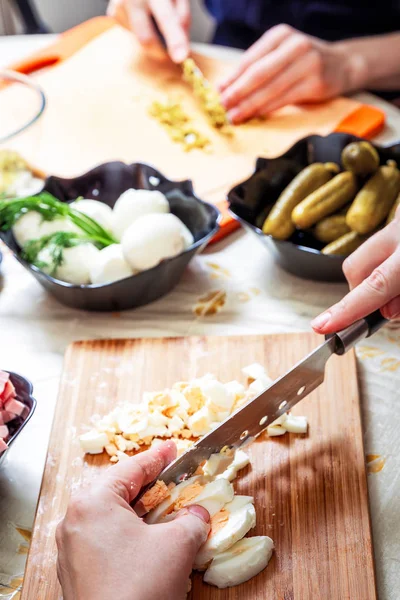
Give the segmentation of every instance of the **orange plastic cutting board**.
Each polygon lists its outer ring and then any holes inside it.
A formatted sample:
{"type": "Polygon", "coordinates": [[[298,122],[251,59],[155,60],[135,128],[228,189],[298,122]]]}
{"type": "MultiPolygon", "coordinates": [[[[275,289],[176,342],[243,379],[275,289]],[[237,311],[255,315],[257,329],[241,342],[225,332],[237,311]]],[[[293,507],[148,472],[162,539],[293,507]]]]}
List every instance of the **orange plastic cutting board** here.
{"type": "MultiPolygon", "coordinates": [[[[36,142],[27,146],[24,138],[14,144],[32,163],[44,172],[66,176],[74,176],[108,160],[140,161],[152,164],[171,179],[193,179],[197,194],[218,204],[223,213],[222,236],[236,226],[227,212],[225,198],[228,189],[251,173],[257,156],[275,156],[283,152],[298,139],[310,133],[328,134],[333,131],[344,131],[365,137],[373,136],[384,125],[384,114],[377,109],[343,97],[320,105],[286,108],[274,114],[264,122],[250,123],[235,129],[234,139],[227,139],[211,128],[186,84],[182,82],[180,69],[167,60],[163,63],[151,61],[142,54],[132,35],[107,17],[99,17],[68,31],[53,45],[14,67],[22,72],[30,73],[46,91],[48,105],[45,114],[36,127],[36,142]],[[193,119],[194,125],[212,140],[211,152],[195,151],[187,153],[169,139],[163,128],[148,115],[148,109],[153,99],[162,99],[167,96],[181,102],[185,110],[193,119]]],[[[195,55],[195,59],[210,80],[214,81],[231,68],[231,64],[195,55]]],[[[17,102],[16,91],[11,88],[0,93],[0,111],[17,102]]]]}

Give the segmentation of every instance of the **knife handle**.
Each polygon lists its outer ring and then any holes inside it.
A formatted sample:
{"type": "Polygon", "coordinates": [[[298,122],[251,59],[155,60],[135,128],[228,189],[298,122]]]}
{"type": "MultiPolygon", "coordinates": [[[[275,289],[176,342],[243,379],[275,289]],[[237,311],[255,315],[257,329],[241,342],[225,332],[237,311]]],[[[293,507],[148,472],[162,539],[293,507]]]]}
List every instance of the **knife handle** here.
{"type": "Polygon", "coordinates": [[[346,328],[332,335],[326,336],[328,340],[332,337],[336,337],[336,343],[335,354],[342,355],[355,346],[358,342],[371,336],[387,323],[387,320],[381,314],[380,310],[377,310],[369,315],[346,328]]]}

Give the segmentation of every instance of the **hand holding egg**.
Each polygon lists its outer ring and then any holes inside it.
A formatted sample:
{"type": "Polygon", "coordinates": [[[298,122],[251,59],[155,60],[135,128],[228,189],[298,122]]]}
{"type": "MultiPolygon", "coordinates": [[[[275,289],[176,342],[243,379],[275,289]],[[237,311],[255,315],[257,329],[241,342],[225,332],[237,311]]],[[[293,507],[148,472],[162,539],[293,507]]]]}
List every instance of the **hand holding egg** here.
{"type": "Polygon", "coordinates": [[[133,458],[126,459],[105,473],[101,479],[76,495],[70,503],[66,516],[57,529],[58,563],[58,573],[65,600],[80,598],[95,598],[99,600],[114,598],[132,598],[132,589],[139,600],[152,600],[159,598],[165,600],[184,600],[195,555],[206,540],[209,532],[209,516],[206,510],[198,506],[192,506],[181,511],[172,522],[155,525],[146,525],[136,514],[130,506],[142,487],[154,480],[165,467],[176,457],[176,446],[171,442],[166,442],[133,458]]]}

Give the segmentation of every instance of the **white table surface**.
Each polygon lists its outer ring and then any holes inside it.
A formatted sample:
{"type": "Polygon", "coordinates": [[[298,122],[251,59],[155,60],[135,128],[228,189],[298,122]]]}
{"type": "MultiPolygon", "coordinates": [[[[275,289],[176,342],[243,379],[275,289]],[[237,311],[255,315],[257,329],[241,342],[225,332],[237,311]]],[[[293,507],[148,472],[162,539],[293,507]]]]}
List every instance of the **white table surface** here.
{"type": "MultiPolygon", "coordinates": [[[[239,232],[209,249],[191,263],[182,280],[171,294],[149,306],[115,315],[87,313],[66,308],[45,293],[36,281],[5,250],[0,283],[0,366],[5,369],[20,372],[33,381],[38,406],[34,417],[0,467],[0,598],[4,598],[1,586],[23,573],[26,556],[21,545],[22,539],[15,526],[31,530],[40,486],[65,349],[71,341],[87,338],[168,336],[183,335],[255,334],[277,332],[308,331],[311,318],[343,296],[346,291],[346,285],[307,282],[285,273],[276,266],[270,254],[265,251],[247,234],[239,232]],[[212,288],[227,291],[227,303],[220,313],[211,317],[196,318],[191,309],[199,297],[212,288]],[[225,275],[220,275],[211,264],[217,264],[227,270],[225,275]],[[253,256],[251,264],[244,257],[253,256]]],[[[369,475],[369,486],[379,593],[380,600],[399,600],[400,564],[400,442],[398,432],[400,417],[399,387],[400,383],[400,327],[391,326],[357,349],[359,368],[366,453],[383,455],[386,465],[381,472],[369,475]]],[[[0,68],[48,44],[55,36],[17,36],[0,39],[0,68]]],[[[400,138],[400,110],[368,94],[361,94],[360,99],[379,106],[387,111],[387,128],[375,139],[383,144],[400,138]]],[[[223,58],[237,58],[238,51],[196,44],[196,50],[223,58]]]]}

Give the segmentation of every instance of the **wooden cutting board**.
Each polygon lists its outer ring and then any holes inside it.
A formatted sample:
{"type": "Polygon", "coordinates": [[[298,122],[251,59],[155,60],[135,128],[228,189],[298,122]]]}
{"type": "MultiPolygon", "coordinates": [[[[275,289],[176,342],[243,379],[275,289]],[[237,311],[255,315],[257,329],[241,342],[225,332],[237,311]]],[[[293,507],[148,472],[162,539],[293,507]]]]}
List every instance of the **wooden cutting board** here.
{"type": "MultiPolygon", "coordinates": [[[[255,496],[257,524],[253,534],[271,536],[275,543],[275,552],[266,570],[246,584],[227,590],[218,590],[203,583],[200,574],[194,577],[190,600],[367,600],[377,600],[375,580],[355,355],[351,353],[343,357],[333,357],[328,364],[325,383],[294,409],[293,413],[307,415],[310,424],[308,437],[291,434],[269,440],[263,435],[250,447],[251,465],[235,483],[237,492],[255,496]]],[[[65,512],[71,490],[78,488],[81,482],[93,479],[109,464],[107,455],[84,459],[76,437],[94,414],[105,414],[118,402],[139,400],[143,391],[154,391],[171,385],[176,381],[212,372],[223,381],[242,379],[241,368],[256,361],[265,364],[272,377],[277,377],[315,347],[321,341],[313,333],[265,336],[119,340],[101,340],[74,343],[67,351],[64,369],[23,589],[22,600],[60,600],[61,594],[56,575],[56,551],[54,533],[58,521],[65,512]]]]}

